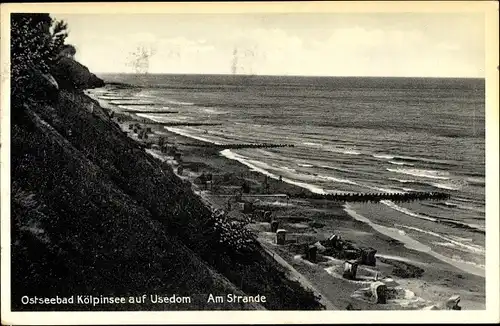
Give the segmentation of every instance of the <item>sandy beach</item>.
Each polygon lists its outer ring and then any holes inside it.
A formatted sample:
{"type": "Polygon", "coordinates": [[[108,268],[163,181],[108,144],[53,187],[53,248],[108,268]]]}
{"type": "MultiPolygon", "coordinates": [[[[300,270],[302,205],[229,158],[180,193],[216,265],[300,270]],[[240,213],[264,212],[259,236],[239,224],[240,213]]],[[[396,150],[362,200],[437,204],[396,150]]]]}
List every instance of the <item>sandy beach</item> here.
{"type": "MultiPolygon", "coordinates": [[[[148,153],[172,167],[179,177],[190,182],[195,193],[214,209],[225,210],[232,219],[247,222],[247,228],[253,231],[263,247],[279,262],[289,270],[291,278],[302,278],[304,287],[309,286],[321,294],[325,301],[337,309],[372,310],[416,309],[443,308],[447,299],[454,295],[459,295],[462,309],[485,309],[485,278],[446,263],[404,242],[404,234],[396,232],[378,232],[370,225],[350,215],[350,206],[324,200],[296,199],[292,195],[306,192],[306,189],[267,177],[234,160],[230,160],[220,153],[222,149],[206,146],[211,144],[169,131],[162,125],[140,117],[131,112],[124,112],[118,107],[107,104],[100,99],[101,106],[111,111],[115,122],[130,137],[143,144],[148,153]],[[360,247],[370,247],[376,249],[376,266],[359,266],[356,280],[347,280],[342,277],[343,260],[322,253],[319,241],[323,242],[334,234],[360,247]],[[376,304],[369,297],[369,287],[376,279],[386,284],[390,293],[386,304],[376,304]],[[270,230],[269,216],[262,218],[263,211],[270,212],[272,220],[279,221],[279,228],[286,230],[286,244],[276,245],[276,235],[270,230]],[[314,243],[320,248],[315,263],[304,258],[304,248],[314,243]],[[203,174],[212,174],[212,182],[202,184],[199,177],[203,174]],[[243,202],[250,203],[252,208],[246,212],[243,202]],[[166,151],[160,151],[159,142],[164,142],[166,151]],[[138,136],[141,130],[146,131],[147,138],[138,136]],[[247,188],[244,194],[241,190],[243,183],[247,188]],[[237,203],[239,193],[241,203],[237,203]]],[[[364,204],[364,210],[377,209],[377,204],[364,204]]]]}

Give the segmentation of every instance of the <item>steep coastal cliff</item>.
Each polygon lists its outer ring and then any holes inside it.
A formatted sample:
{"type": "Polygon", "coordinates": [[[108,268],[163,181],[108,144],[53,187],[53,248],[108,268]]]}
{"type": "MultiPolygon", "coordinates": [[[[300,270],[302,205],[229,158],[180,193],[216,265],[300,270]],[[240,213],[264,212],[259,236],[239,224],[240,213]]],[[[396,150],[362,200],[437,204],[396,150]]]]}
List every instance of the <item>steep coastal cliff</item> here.
{"type": "Polygon", "coordinates": [[[84,89],[102,87],[104,82],[71,57],[61,57],[47,70],[29,69],[32,76],[30,86],[34,92],[16,92],[11,105],[11,288],[13,310],[181,310],[204,309],[321,309],[320,305],[312,293],[303,289],[298,282],[289,281],[285,271],[258,246],[250,253],[243,255],[221,245],[210,222],[212,213],[191,190],[190,186],[177,177],[172,170],[145,152],[140,145],[123,134],[100,105],[82,93],[84,89]],[[152,302],[99,305],[85,304],[25,304],[24,297],[68,297],[77,295],[138,297],[144,295],[190,297],[189,302],[162,303],[152,302]],[[266,295],[266,303],[226,303],[212,304],[206,300],[211,295],[266,295]]]}

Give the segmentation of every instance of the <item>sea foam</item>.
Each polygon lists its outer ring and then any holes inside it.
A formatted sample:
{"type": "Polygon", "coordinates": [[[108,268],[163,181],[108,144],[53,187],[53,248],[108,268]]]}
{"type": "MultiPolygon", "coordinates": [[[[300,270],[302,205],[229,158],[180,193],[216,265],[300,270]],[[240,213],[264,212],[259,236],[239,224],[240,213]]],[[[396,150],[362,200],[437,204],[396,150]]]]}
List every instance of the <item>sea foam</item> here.
{"type": "Polygon", "coordinates": [[[176,105],[187,106],[191,106],[195,104],[190,102],[186,102],[171,100],[167,100],[168,103],[176,105]]]}
{"type": "Polygon", "coordinates": [[[396,226],[401,227],[422,233],[423,233],[437,237],[447,241],[449,243],[453,244],[453,245],[461,247],[471,253],[474,253],[485,254],[485,248],[481,246],[472,244],[473,243],[466,244],[435,232],[431,231],[424,230],[416,227],[408,226],[404,225],[396,224],[396,226]]]}
{"type": "Polygon", "coordinates": [[[182,136],[198,140],[205,142],[210,143],[217,145],[222,145],[222,144],[213,140],[206,138],[190,134],[190,133],[184,130],[177,128],[167,127],[163,127],[170,132],[175,133],[182,136]]]}
{"type": "Polygon", "coordinates": [[[386,168],[386,170],[391,172],[409,175],[421,177],[425,178],[429,178],[441,180],[449,180],[449,172],[441,171],[430,170],[418,169],[402,169],[404,168],[398,169],[386,168]]]}
{"type": "Polygon", "coordinates": [[[387,159],[394,159],[394,156],[386,154],[373,154],[372,156],[376,158],[387,159]]]}
{"type": "MultiPolygon", "coordinates": [[[[228,149],[222,151],[219,153],[229,159],[235,160],[247,166],[252,170],[263,174],[274,179],[279,179],[279,176],[268,171],[260,167],[259,167],[252,163],[247,158],[237,154],[228,149]]],[[[314,193],[321,194],[326,194],[326,192],[320,187],[306,183],[297,181],[287,178],[282,178],[282,181],[291,184],[307,189],[314,193]]]]}
{"type": "Polygon", "coordinates": [[[429,217],[413,212],[406,208],[397,205],[393,202],[389,200],[382,200],[381,203],[391,208],[407,215],[421,219],[427,220],[435,222],[437,219],[429,217]]]}
{"type": "Polygon", "coordinates": [[[405,247],[431,255],[440,260],[448,263],[466,272],[483,277],[485,277],[485,270],[483,266],[457,259],[457,257],[450,258],[434,251],[428,246],[414,239],[406,234],[399,233],[399,229],[387,227],[374,223],[364,216],[357,213],[350,204],[345,204],[344,209],[350,216],[357,220],[365,223],[371,226],[375,230],[391,238],[399,241],[403,243],[405,247]]]}
{"type": "Polygon", "coordinates": [[[415,165],[410,163],[399,161],[388,161],[388,163],[395,165],[400,165],[413,166],[415,165]]]}

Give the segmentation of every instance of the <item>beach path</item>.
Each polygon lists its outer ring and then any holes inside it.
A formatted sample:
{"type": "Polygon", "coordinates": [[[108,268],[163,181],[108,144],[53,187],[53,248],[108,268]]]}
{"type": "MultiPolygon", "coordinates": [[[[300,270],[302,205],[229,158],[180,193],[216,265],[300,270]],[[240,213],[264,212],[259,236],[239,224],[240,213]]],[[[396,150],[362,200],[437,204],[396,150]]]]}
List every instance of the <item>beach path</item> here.
{"type": "Polygon", "coordinates": [[[312,291],[319,297],[319,302],[324,305],[326,310],[341,310],[337,307],[313,286],[305,277],[286,261],[282,257],[266,244],[266,242],[259,240],[259,242],[266,252],[278,263],[289,271],[289,278],[300,283],[303,287],[312,291]]]}

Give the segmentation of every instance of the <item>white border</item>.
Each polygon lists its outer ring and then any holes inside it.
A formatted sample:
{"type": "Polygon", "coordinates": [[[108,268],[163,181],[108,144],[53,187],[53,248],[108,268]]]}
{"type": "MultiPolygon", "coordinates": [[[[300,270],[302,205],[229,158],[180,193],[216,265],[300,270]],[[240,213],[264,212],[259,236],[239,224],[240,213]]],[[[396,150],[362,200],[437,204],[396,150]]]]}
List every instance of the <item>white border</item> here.
{"type": "Polygon", "coordinates": [[[498,23],[498,3],[494,1],[418,1],[392,1],[378,2],[374,1],[340,2],[313,1],[307,2],[169,3],[63,3],[25,4],[1,4],[1,130],[1,176],[1,272],[2,279],[1,300],[1,312],[2,324],[58,325],[75,323],[80,324],[214,324],[249,323],[255,324],[270,323],[282,324],[291,323],[345,323],[376,322],[391,323],[424,322],[440,323],[457,322],[463,323],[478,322],[500,322],[499,303],[500,284],[499,279],[499,216],[498,201],[499,179],[498,174],[499,162],[498,151],[499,147],[498,70],[498,42],[499,38],[498,23]],[[10,312],[10,109],[9,96],[10,12],[87,13],[118,13],[123,14],[146,13],[212,13],[345,12],[481,12],[485,13],[486,81],[486,193],[486,310],[474,311],[372,311],[355,312],[345,311],[322,311],[318,312],[304,311],[205,311],[181,312],[10,312]]]}

